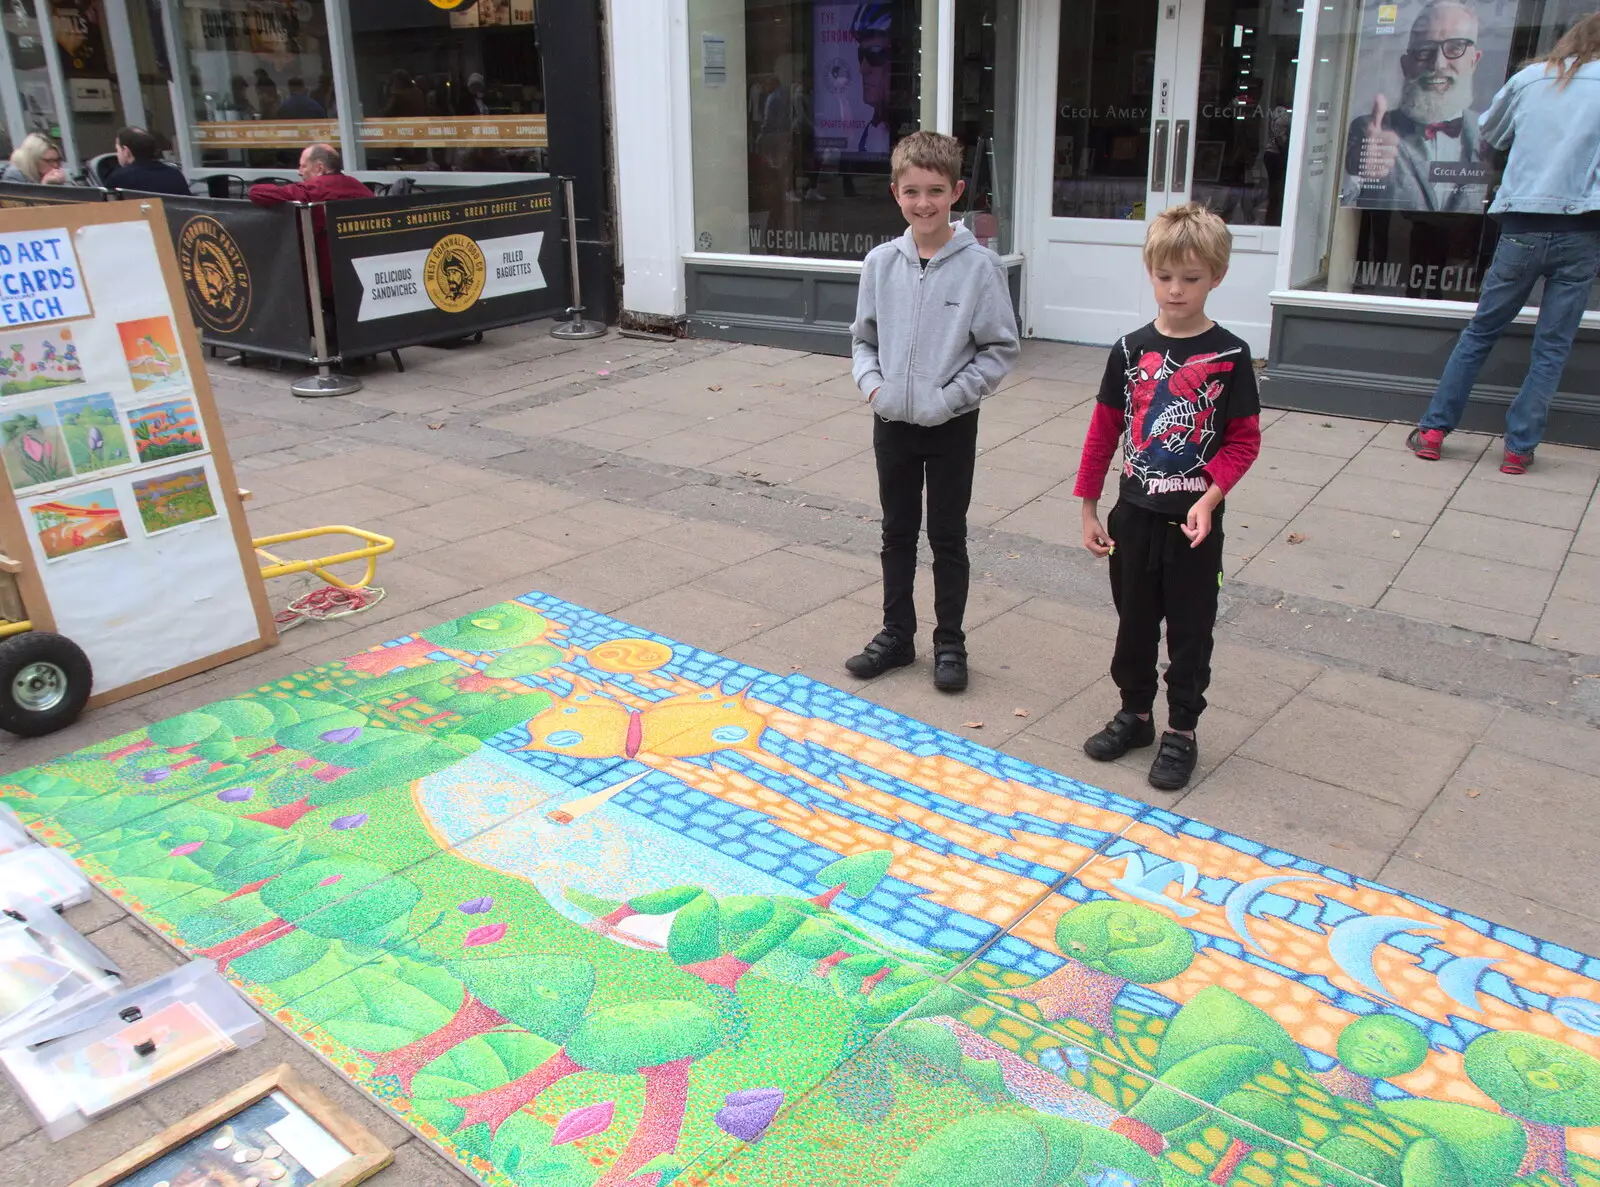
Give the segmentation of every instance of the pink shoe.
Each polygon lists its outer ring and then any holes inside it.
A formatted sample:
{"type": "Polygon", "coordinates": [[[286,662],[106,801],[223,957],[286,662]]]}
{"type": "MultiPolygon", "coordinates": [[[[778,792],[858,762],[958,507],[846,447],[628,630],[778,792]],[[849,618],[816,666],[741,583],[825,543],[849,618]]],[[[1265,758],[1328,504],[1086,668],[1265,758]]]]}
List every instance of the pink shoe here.
{"type": "Polygon", "coordinates": [[[1442,430],[1418,428],[1412,430],[1407,439],[1407,446],[1418,457],[1424,460],[1434,461],[1440,459],[1445,434],[1442,430]]]}
{"type": "Polygon", "coordinates": [[[1509,475],[1524,475],[1534,464],[1535,458],[1533,453],[1519,454],[1508,449],[1504,453],[1502,462],[1500,466],[1500,472],[1509,475]]]}

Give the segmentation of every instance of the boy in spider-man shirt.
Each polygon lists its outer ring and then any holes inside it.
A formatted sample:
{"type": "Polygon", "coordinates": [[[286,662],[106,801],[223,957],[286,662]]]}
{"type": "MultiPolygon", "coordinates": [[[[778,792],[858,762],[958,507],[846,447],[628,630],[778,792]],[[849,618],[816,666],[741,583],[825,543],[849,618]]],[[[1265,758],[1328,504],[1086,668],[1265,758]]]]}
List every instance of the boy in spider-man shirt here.
{"type": "Polygon", "coordinates": [[[1157,666],[1162,620],[1167,621],[1169,722],[1148,775],[1151,786],[1172,792],[1186,787],[1199,757],[1195,731],[1206,700],[1223,555],[1223,498],[1248,470],[1260,449],[1258,390],[1247,344],[1205,316],[1205,301],[1226,275],[1232,239],[1222,220],[1196,203],[1160,213],[1148,231],[1143,255],[1160,312],[1153,322],[1126,335],[1113,346],[1087,435],[1074,492],[1082,501],[1084,545],[1097,556],[1109,556],[1112,594],[1120,619],[1111,674],[1121,693],[1122,709],[1083,745],[1090,757],[1107,762],[1155,741],[1152,712],[1158,688],[1157,666]],[[1107,471],[1120,440],[1124,460],[1118,500],[1102,527],[1097,505],[1107,471]]]}

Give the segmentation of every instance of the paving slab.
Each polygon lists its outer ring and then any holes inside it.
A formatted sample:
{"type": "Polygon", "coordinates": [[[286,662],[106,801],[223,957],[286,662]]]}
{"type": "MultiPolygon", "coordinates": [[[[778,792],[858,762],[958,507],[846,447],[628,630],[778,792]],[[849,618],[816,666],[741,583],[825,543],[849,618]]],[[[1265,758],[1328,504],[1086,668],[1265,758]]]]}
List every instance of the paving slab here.
{"type": "Polygon", "coordinates": [[[1283,770],[1332,783],[1416,811],[1430,804],[1469,752],[1470,739],[1440,731],[1423,731],[1388,717],[1307,699],[1296,699],[1263,725],[1239,750],[1243,756],[1283,770]]]}
{"type": "Polygon", "coordinates": [[[1309,537],[1305,543],[1290,544],[1286,536],[1267,544],[1237,575],[1237,580],[1272,589],[1356,605],[1375,605],[1389,588],[1399,570],[1399,562],[1381,560],[1318,547],[1309,537]]]}
{"type": "Polygon", "coordinates": [[[1589,501],[1585,496],[1575,493],[1484,481],[1464,484],[1451,499],[1449,505],[1453,509],[1567,530],[1576,529],[1580,524],[1589,501]]]}
{"type": "Polygon", "coordinates": [[[1369,877],[1377,876],[1418,819],[1415,811],[1354,791],[1235,755],[1218,766],[1183,799],[1183,813],[1199,821],[1369,877]]]}
{"type": "Polygon", "coordinates": [[[1395,587],[1515,613],[1524,613],[1543,604],[1556,579],[1552,571],[1479,556],[1468,556],[1424,546],[1418,548],[1394,580],[1395,587]]]}
{"type": "Polygon", "coordinates": [[[1564,825],[1593,802],[1594,779],[1564,767],[1479,745],[1467,756],[1402,845],[1401,851],[1444,870],[1593,919],[1600,919],[1600,884],[1589,878],[1568,878],[1564,872],[1590,868],[1600,856],[1600,844],[1592,831],[1564,825]]]}
{"type": "Polygon", "coordinates": [[[1443,624],[1504,639],[1526,641],[1533,639],[1538,620],[1535,616],[1483,606],[1446,597],[1391,587],[1378,602],[1377,608],[1420,621],[1443,624]]]}

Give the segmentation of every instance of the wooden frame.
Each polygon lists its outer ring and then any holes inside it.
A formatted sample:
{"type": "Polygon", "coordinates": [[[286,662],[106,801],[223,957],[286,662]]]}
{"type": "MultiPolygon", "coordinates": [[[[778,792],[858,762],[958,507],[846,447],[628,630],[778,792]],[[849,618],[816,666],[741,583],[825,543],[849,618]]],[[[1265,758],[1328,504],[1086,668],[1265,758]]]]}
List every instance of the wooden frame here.
{"type": "MultiPolygon", "coordinates": [[[[217,482],[218,503],[228,502],[227,512],[257,625],[257,639],[187,662],[170,670],[94,694],[89,699],[88,708],[96,708],[154,689],[273,646],[277,641],[276,626],[252,542],[237,481],[203,359],[202,346],[191,316],[165,214],[159,199],[142,199],[113,203],[81,203],[5,209],[3,219],[5,230],[29,230],[64,227],[72,234],[84,226],[134,222],[148,223],[172,313],[172,322],[181,344],[217,482]]],[[[57,630],[45,586],[31,559],[27,530],[15,496],[9,489],[0,489],[0,551],[24,559],[15,578],[28,619],[36,630],[57,630]]]]}
{"type": "Polygon", "coordinates": [[[281,1091],[349,1151],[353,1156],[327,1175],[315,1180],[314,1187],[353,1187],[390,1164],[394,1154],[376,1138],[342,1111],[286,1063],[178,1122],[127,1153],[74,1181],[71,1187],[114,1187],[119,1181],[144,1168],[277,1091],[281,1091]]]}

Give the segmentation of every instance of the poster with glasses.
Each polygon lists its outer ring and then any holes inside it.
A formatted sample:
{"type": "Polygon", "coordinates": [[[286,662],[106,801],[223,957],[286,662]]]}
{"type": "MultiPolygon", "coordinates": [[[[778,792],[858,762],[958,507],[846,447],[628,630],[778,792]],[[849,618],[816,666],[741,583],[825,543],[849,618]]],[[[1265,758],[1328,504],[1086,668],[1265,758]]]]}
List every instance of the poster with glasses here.
{"type": "Polygon", "coordinates": [[[804,88],[793,88],[793,99],[780,94],[775,86],[763,106],[761,132],[765,137],[781,131],[787,138],[790,124],[803,125],[808,116],[814,128],[815,153],[822,162],[834,163],[843,158],[886,160],[892,148],[893,132],[891,113],[895,6],[879,0],[832,2],[820,0],[813,5],[814,75],[808,94],[804,88]],[[787,103],[790,109],[783,120],[768,118],[787,103]],[[812,111],[795,111],[796,99],[802,108],[809,103],[812,111]]]}
{"type": "Polygon", "coordinates": [[[1492,149],[1479,135],[1478,118],[1507,76],[1517,5],[1503,0],[1406,0],[1400,4],[1362,0],[1357,55],[1348,106],[1349,119],[1340,200],[1342,206],[1381,210],[1482,213],[1488,199],[1492,149]]]}

